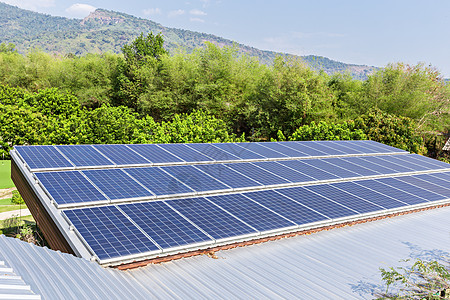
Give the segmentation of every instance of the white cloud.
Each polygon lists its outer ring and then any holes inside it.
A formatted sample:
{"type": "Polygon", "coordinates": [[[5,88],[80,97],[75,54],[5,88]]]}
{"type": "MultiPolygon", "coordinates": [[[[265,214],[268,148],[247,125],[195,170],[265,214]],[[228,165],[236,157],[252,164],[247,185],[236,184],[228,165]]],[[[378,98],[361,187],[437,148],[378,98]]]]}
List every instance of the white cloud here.
{"type": "Polygon", "coordinates": [[[39,11],[40,8],[44,8],[51,7],[55,6],[55,0],[2,0],[2,2],[22,8],[34,11],[39,11]]]}
{"type": "Polygon", "coordinates": [[[162,13],[161,9],[159,8],[148,8],[150,9],[144,9],[143,12],[145,15],[161,15],[162,13]]]}
{"type": "Polygon", "coordinates": [[[190,21],[193,22],[198,22],[203,23],[206,22],[202,19],[198,18],[190,18],[190,21]]]}
{"type": "Polygon", "coordinates": [[[182,15],[185,14],[185,11],[181,9],[177,9],[179,10],[174,10],[169,12],[168,15],[168,17],[172,18],[173,17],[177,17],[182,15]]]}
{"type": "Polygon", "coordinates": [[[95,11],[96,7],[86,4],[77,3],[72,5],[65,10],[70,16],[74,17],[78,17],[83,18],[87,16],[90,12],[95,11]]]}
{"type": "Polygon", "coordinates": [[[203,11],[197,9],[193,9],[188,12],[192,15],[200,16],[204,16],[208,14],[207,13],[203,11]]]}

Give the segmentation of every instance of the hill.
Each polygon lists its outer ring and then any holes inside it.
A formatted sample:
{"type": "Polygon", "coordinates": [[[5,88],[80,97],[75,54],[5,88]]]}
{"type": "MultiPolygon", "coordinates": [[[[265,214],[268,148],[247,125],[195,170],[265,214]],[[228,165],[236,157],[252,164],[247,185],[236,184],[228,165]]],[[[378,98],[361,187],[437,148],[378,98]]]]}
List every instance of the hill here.
{"type": "MultiPolygon", "coordinates": [[[[221,46],[230,46],[235,44],[241,53],[256,57],[263,63],[270,64],[276,55],[289,55],[287,54],[261,50],[210,34],[203,33],[180,29],[166,27],[150,20],[136,17],[118,12],[98,9],[82,20],[59,17],[33,12],[2,3],[0,3],[0,42],[15,44],[18,51],[25,54],[30,49],[38,48],[44,51],[62,55],[70,54],[83,55],[87,53],[102,53],[110,51],[119,53],[123,45],[132,41],[142,32],[147,33],[151,31],[155,33],[161,32],[164,36],[166,48],[171,52],[181,48],[188,52],[203,45],[206,40],[221,46]]],[[[329,74],[347,71],[355,78],[364,79],[377,68],[368,66],[348,64],[332,60],[325,57],[310,55],[302,57],[306,63],[315,69],[324,71],[329,74]]]]}

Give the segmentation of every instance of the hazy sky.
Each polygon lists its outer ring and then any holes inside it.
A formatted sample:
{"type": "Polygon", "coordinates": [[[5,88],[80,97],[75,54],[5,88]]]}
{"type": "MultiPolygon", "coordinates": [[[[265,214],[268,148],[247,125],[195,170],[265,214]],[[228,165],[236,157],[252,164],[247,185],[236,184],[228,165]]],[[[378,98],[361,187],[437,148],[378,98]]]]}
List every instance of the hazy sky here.
{"type": "Polygon", "coordinates": [[[301,55],[314,54],[349,63],[383,66],[391,62],[403,62],[414,64],[421,62],[438,68],[445,77],[450,77],[450,0],[430,0],[426,1],[404,0],[351,1],[321,0],[312,1],[294,0],[261,1],[209,0],[167,1],[107,0],[0,0],[20,7],[53,15],[75,18],[83,18],[96,8],[101,8],[123,12],[136,16],[153,20],[165,26],[186,29],[213,34],[261,49],[278,51],[301,55]]]}

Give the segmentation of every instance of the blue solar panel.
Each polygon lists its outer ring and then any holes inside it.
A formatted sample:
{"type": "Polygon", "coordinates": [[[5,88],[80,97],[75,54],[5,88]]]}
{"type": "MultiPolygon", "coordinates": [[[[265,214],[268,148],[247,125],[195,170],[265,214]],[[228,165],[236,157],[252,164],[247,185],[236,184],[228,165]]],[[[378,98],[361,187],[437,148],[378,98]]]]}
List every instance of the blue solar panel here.
{"type": "Polygon", "coordinates": [[[283,195],[272,190],[265,190],[267,191],[262,191],[246,193],[244,195],[272,210],[299,225],[321,221],[327,220],[328,218],[307,207],[284,196],[283,195]]]}
{"type": "Polygon", "coordinates": [[[108,199],[104,196],[78,171],[66,171],[64,172],[57,172],[35,173],[35,174],[38,179],[58,205],[99,201],[108,201],[108,199]]]}
{"type": "Polygon", "coordinates": [[[370,148],[368,148],[363,145],[363,141],[359,140],[342,140],[338,141],[329,141],[334,144],[338,144],[345,147],[359,152],[360,153],[369,154],[373,153],[377,153],[380,152],[370,148]]]}
{"type": "Polygon", "coordinates": [[[324,158],[323,160],[326,162],[348,170],[357,174],[364,176],[368,176],[379,175],[379,173],[363,167],[356,164],[352,163],[354,157],[345,157],[341,158],[324,158]]]}
{"type": "Polygon", "coordinates": [[[236,143],[215,143],[214,146],[223,150],[241,159],[264,159],[265,157],[258,154],[240,146],[235,144],[236,143]]]}
{"type": "Polygon", "coordinates": [[[14,148],[20,155],[31,169],[59,168],[74,167],[71,163],[52,146],[15,146],[14,148]]]}
{"type": "Polygon", "coordinates": [[[214,159],[191,148],[184,144],[160,144],[159,146],[165,150],[187,162],[213,161],[214,161],[214,159]]]}
{"type": "Polygon", "coordinates": [[[265,142],[261,143],[256,143],[265,147],[283,154],[289,157],[294,157],[292,158],[299,157],[309,157],[309,155],[305,153],[298,151],[295,149],[288,147],[289,143],[289,142],[282,143],[278,142],[265,142]]]}
{"type": "Polygon", "coordinates": [[[384,208],[379,206],[364,200],[364,199],[348,193],[330,185],[314,185],[316,186],[311,186],[305,187],[309,190],[319,194],[331,200],[341,204],[360,213],[366,213],[376,211],[384,208]]]}
{"type": "Polygon", "coordinates": [[[293,188],[280,189],[276,191],[316,211],[321,214],[333,219],[336,218],[346,217],[358,214],[358,212],[354,211],[328,199],[304,188],[305,187],[297,187],[293,188]]]}
{"type": "Polygon", "coordinates": [[[236,160],[240,160],[240,158],[217,147],[213,144],[207,143],[198,143],[194,144],[188,144],[187,146],[211,158],[216,161],[225,161],[236,160]]]}
{"type": "Polygon", "coordinates": [[[405,192],[390,186],[384,184],[376,180],[365,180],[363,181],[357,181],[356,183],[371,189],[380,193],[382,193],[397,200],[401,201],[410,205],[418,204],[422,203],[427,202],[425,199],[417,197],[412,194],[405,192]]]}
{"type": "Polygon", "coordinates": [[[165,195],[178,194],[193,193],[194,191],[183,183],[157,167],[150,167],[146,168],[127,168],[122,170],[129,174],[157,196],[165,195]]]}
{"type": "Polygon", "coordinates": [[[341,183],[333,183],[332,186],[339,188],[356,196],[360,197],[369,201],[373,203],[381,206],[387,209],[392,209],[408,205],[403,202],[398,201],[388,196],[367,188],[363,186],[359,185],[354,182],[343,182],[341,183]]]}
{"type": "Polygon", "coordinates": [[[232,163],[227,165],[229,167],[236,171],[237,171],[248,177],[252,178],[252,179],[261,183],[262,184],[266,185],[285,184],[290,182],[283,178],[258,167],[252,163],[232,163]]]}
{"type": "Polygon", "coordinates": [[[193,166],[168,166],[166,167],[161,167],[162,170],[168,173],[192,189],[197,192],[216,190],[226,190],[232,188],[206,174],[197,169],[193,166]]]}
{"type": "Polygon", "coordinates": [[[105,169],[101,170],[91,170],[81,171],[112,200],[121,199],[135,198],[146,197],[152,197],[153,195],[120,169],[105,169]]]}
{"type": "Polygon", "coordinates": [[[284,158],[289,156],[273,150],[266,147],[261,143],[236,143],[236,145],[238,145],[243,148],[249,150],[258,154],[266,158],[284,158]]]}
{"type": "Polygon", "coordinates": [[[219,179],[219,180],[232,188],[243,188],[250,187],[261,186],[262,184],[255,181],[226,166],[230,164],[205,164],[203,165],[196,165],[195,167],[213,177],[219,179]]]}
{"type": "Polygon", "coordinates": [[[379,153],[389,153],[393,152],[397,153],[402,152],[406,152],[406,151],[390,146],[384,144],[369,140],[364,140],[363,143],[364,147],[368,147],[369,148],[374,149],[379,153]]]}
{"type": "Polygon", "coordinates": [[[384,167],[392,170],[397,173],[410,172],[414,171],[414,170],[405,166],[393,163],[387,159],[384,159],[384,156],[367,156],[362,158],[363,159],[370,162],[382,167],[384,167]]]}
{"type": "Polygon", "coordinates": [[[443,173],[434,173],[430,174],[431,176],[441,178],[441,179],[449,181],[450,184],[450,172],[445,172],[443,173]]]}
{"type": "Polygon", "coordinates": [[[161,148],[159,145],[153,144],[132,144],[127,146],[144,157],[151,162],[156,164],[171,163],[176,163],[183,162],[183,160],[161,148]]]}
{"type": "Polygon", "coordinates": [[[55,147],[60,151],[77,167],[88,166],[112,166],[115,164],[108,159],[90,145],[60,145],[55,147]]]}
{"type": "Polygon", "coordinates": [[[306,162],[300,161],[295,160],[293,161],[280,161],[279,163],[302,173],[309,176],[314,178],[317,180],[323,180],[338,179],[339,177],[337,176],[317,168],[305,163],[306,162]]]}
{"type": "MultiPolygon", "coordinates": [[[[380,174],[393,174],[397,173],[397,172],[391,169],[384,167],[380,166],[377,164],[366,160],[361,157],[352,157],[351,160],[349,160],[353,163],[363,167],[371,170],[380,174]]],[[[345,159],[349,159],[351,158],[342,158],[345,159]]]]}
{"type": "Polygon", "coordinates": [[[425,170],[439,169],[438,168],[438,167],[423,160],[417,159],[413,157],[416,155],[412,154],[409,154],[405,155],[396,155],[396,158],[401,161],[402,161],[412,168],[421,168],[425,170]]]}
{"type": "Polygon", "coordinates": [[[327,146],[325,142],[321,141],[303,141],[305,142],[301,142],[305,144],[305,146],[306,146],[324,153],[327,155],[344,155],[347,153],[337,150],[336,150],[331,147],[327,146]]]}
{"type": "Polygon", "coordinates": [[[277,175],[282,177],[292,182],[303,182],[314,181],[316,180],[312,177],[308,176],[293,169],[289,168],[284,165],[274,161],[266,161],[262,162],[254,162],[253,164],[277,175]]]}
{"type": "Polygon", "coordinates": [[[154,251],[160,251],[157,246],[153,243],[114,206],[105,206],[101,207],[88,208],[73,210],[67,210],[63,212],[78,231],[93,251],[101,260],[113,258],[121,256],[129,255],[154,251]]]}
{"type": "Polygon", "coordinates": [[[241,221],[204,198],[191,198],[189,199],[180,199],[164,201],[167,203],[215,239],[221,239],[250,234],[256,235],[258,232],[241,221]]]}
{"type": "Polygon", "coordinates": [[[304,153],[309,156],[326,156],[328,155],[324,152],[308,147],[307,144],[308,142],[293,141],[291,142],[278,142],[288,147],[304,153]]]}
{"type": "Polygon", "coordinates": [[[360,175],[343,168],[333,165],[322,159],[308,159],[310,160],[305,160],[304,163],[322,170],[332,174],[341,178],[361,177],[360,176],[360,175]]]}
{"type": "Polygon", "coordinates": [[[435,166],[434,169],[450,169],[450,164],[434,159],[420,155],[415,154],[411,154],[412,158],[419,161],[421,163],[425,162],[434,166],[435,166]]]}
{"type": "Polygon", "coordinates": [[[165,249],[182,246],[190,244],[212,241],[212,239],[164,203],[159,201],[154,201],[152,202],[121,205],[118,207],[121,209],[146,233],[164,250],[165,249]]]}
{"type": "Polygon", "coordinates": [[[450,189],[445,188],[439,185],[434,184],[428,181],[427,181],[420,179],[416,176],[404,176],[402,177],[396,177],[396,179],[403,181],[422,188],[432,192],[440,194],[447,198],[450,198],[450,189]]]}
{"type": "Polygon", "coordinates": [[[423,165],[412,163],[404,160],[400,158],[404,156],[410,156],[406,154],[401,154],[399,155],[387,155],[379,156],[379,159],[386,161],[392,165],[389,166],[395,166],[395,169],[400,172],[422,171],[430,169],[428,167],[424,167],[423,165]]]}
{"type": "Polygon", "coordinates": [[[341,152],[348,155],[351,154],[360,154],[365,153],[367,152],[363,151],[357,147],[351,147],[341,143],[341,141],[321,141],[320,143],[324,146],[328,147],[341,152]]]}
{"type": "Polygon", "coordinates": [[[385,178],[381,179],[377,179],[377,181],[381,182],[388,185],[404,191],[425,199],[429,201],[435,201],[444,199],[445,197],[441,195],[432,192],[413,185],[404,182],[394,178],[385,178]]]}
{"type": "Polygon", "coordinates": [[[94,145],[92,146],[101,152],[105,155],[117,165],[135,165],[148,164],[151,162],[133,151],[125,145],[94,145]]]}
{"type": "MultiPolygon", "coordinates": [[[[445,177],[444,179],[436,173],[436,174],[431,175],[427,174],[416,175],[417,178],[421,179],[444,188],[450,191],[450,181],[448,181],[445,177]]],[[[445,195],[449,197],[450,197],[450,193],[446,193],[445,195]]]]}
{"type": "Polygon", "coordinates": [[[232,194],[230,195],[224,195],[208,197],[206,198],[208,199],[232,214],[259,231],[267,231],[295,226],[296,224],[288,220],[247,198],[241,194],[232,194]]]}

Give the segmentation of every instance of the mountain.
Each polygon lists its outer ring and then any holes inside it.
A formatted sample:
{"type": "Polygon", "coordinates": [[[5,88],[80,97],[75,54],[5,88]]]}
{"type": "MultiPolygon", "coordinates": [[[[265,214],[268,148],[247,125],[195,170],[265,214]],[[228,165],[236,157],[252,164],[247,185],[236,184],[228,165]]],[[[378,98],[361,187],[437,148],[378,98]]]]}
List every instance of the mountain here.
{"type": "MultiPolygon", "coordinates": [[[[166,27],[150,20],[139,18],[119,12],[98,9],[82,20],[59,17],[33,12],[9,5],[0,2],[0,42],[15,44],[17,50],[21,53],[25,53],[32,49],[37,48],[44,51],[63,55],[71,53],[77,55],[82,55],[88,53],[101,53],[109,51],[119,53],[123,45],[132,42],[141,32],[146,33],[151,31],[155,33],[161,32],[164,36],[166,49],[171,53],[180,48],[190,53],[195,48],[203,46],[204,42],[208,41],[221,46],[230,46],[235,44],[241,53],[256,57],[263,63],[270,64],[277,55],[290,55],[288,54],[261,50],[210,34],[202,33],[186,30],[166,27]]],[[[377,68],[371,66],[348,64],[332,60],[325,57],[311,55],[301,57],[311,67],[318,70],[322,70],[329,74],[347,71],[355,78],[364,79],[377,68]]]]}

